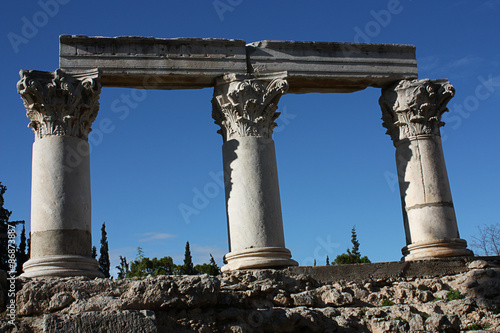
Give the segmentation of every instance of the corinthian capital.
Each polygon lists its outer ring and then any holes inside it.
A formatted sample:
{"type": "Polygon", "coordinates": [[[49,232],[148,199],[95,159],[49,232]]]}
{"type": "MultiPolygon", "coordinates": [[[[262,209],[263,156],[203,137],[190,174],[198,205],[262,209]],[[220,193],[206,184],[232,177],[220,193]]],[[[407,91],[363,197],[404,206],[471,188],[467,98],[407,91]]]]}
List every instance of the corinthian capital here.
{"type": "Polygon", "coordinates": [[[35,133],[35,140],[53,135],[72,136],[87,140],[91,125],[96,118],[99,106],[98,100],[101,87],[99,80],[100,76],[98,70],[94,70],[82,73],[76,73],[68,74],[58,69],[54,72],[32,71],[20,70],[21,79],[17,84],[17,89],[23,100],[30,122],[29,126],[35,133]]]}
{"type": "Polygon", "coordinates": [[[288,82],[285,80],[287,73],[285,72],[270,75],[255,77],[251,75],[244,75],[232,74],[226,75],[219,79],[216,85],[212,102],[213,106],[213,110],[212,115],[215,121],[221,128],[218,132],[223,136],[224,142],[237,137],[254,136],[268,138],[272,137],[273,128],[277,126],[275,122],[279,115],[276,111],[278,102],[282,95],[286,93],[288,89],[288,82]]]}
{"type": "Polygon", "coordinates": [[[440,135],[439,128],[445,124],[441,121],[441,117],[444,112],[448,111],[447,104],[454,95],[455,91],[452,85],[445,79],[436,80],[422,79],[416,79],[414,80],[402,80],[395,84],[382,90],[382,95],[379,100],[383,115],[382,120],[384,121],[383,126],[388,129],[387,134],[390,135],[394,143],[407,138],[425,134],[436,135],[440,135]]]}

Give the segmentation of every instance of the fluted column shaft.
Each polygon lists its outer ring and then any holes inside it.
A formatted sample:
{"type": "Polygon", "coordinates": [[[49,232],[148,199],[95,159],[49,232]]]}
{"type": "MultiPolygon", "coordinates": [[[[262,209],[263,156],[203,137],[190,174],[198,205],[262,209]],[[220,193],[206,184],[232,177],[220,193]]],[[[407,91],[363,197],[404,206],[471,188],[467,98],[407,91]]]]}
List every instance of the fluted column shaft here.
{"type": "Polygon", "coordinates": [[[35,138],[33,146],[32,174],[31,247],[30,259],[23,266],[25,277],[53,276],[87,276],[91,277],[102,276],[98,269],[97,261],[91,258],[91,210],[90,169],[88,135],[91,130],[90,127],[98,112],[100,87],[98,71],[70,75],[58,70],[56,72],[20,71],[21,79],[18,83],[18,91],[23,99],[35,138]]]}
{"type": "Polygon", "coordinates": [[[219,79],[215,88],[213,102],[213,116],[216,123],[222,127],[219,132],[223,137],[223,161],[224,169],[228,228],[230,252],[223,258],[227,265],[223,266],[222,271],[251,268],[263,268],[298,265],[291,257],[291,253],[285,246],[281,208],[276,159],[274,142],[272,138],[272,130],[276,125],[274,121],[280,114],[276,112],[278,100],[288,89],[285,72],[257,78],[250,75],[229,74],[219,79]]]}
{"type": "Polygon", "coordinates": [[[384,88],[379,102],[382,108],[384,124],[396,148],[396,159],[407,246],[402,249],[405,260],[427,259],[454,256],[463,256],[472,255],[471,251],[466,249],[466,241],[460,238],[444,158],[439,128],[445,124],[441,122],[441,115],[447,111],[446,105],[454,95],[454,87],[446,80],[425,80],[403,80],[390,87],[384,88]]]}

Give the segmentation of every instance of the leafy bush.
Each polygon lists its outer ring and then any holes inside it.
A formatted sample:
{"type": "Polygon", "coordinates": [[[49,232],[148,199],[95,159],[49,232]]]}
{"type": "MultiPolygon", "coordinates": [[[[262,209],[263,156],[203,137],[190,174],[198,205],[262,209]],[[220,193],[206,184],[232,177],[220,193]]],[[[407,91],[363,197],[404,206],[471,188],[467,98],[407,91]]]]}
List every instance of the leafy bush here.
{"type": "Polygon", "coordinates": [[[145,277],[148,275],[154,276],[163,275],[172,275],[177,273],[178,266],[173,263],[173,259],[169,256],[167,256],[160,259],[155,258],[151,259],[145,257],[137,259],[131,263],[130,271],[127,273],[127,277],[145,277]]]}

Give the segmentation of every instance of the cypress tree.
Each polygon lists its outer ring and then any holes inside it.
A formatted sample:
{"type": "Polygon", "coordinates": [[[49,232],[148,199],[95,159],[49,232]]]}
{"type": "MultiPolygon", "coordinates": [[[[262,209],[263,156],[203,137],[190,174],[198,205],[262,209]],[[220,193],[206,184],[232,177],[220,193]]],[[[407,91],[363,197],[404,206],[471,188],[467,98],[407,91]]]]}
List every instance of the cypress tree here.
{"type": "Polygon", "coordinates": [[[29,236],[30,238],[28,238],[26,244],[27,242],[27,258],[30,259],[31,254],[31,232],[29,236]]]}
{"type": "Polygon", "coordinates": [[[189,242],[187,242],[186,245],[185,250],[185,254],[184,263],[182,267],[182,274],[189,275],[196,275],[196,272],[193,264],[192,259],[189,242]]]}
{"type": "Polygon", "coordinates": [[[92,258],[97,260],[97,250],[96,246],[93,246],[92,249],[92,258]]]}
{"type": "Polygon", "coordinates": [[[29,258],[29,253],[26,252],[27,244],[26,236],[25,225],[24,221],[22,221],[23,227],[20,237],[20,243],[18,248],[16,257],[17,261],[17,274],[21,274],[23,270],[23,265],[29,258]]]}
{"type": "Polygon", "coordinates": [[[124,257],[120,256],[120,265],[115,267],[119,270],[118,275],[118,279],[122,279],[126,277],[129,272],[129,265],[127,261],[126,257],[124,257]]]}
{"type": "Polygon", "coordinates": [[[215,276],[219,274],[220,271],[218,265],[217,265],[215,260],[211,253],[210,256],[210,260],[209,265],[211,269],[209,273],[210,274],[215,276]]]}
{"type": "Polygon", "coordinates": [[[105,222],[104,222],[101,229],[101,243],[99,261],[98,259],[99,264],[99,268],[106,278],[110,278],[110,268],[109,251],[107,238],[107,234],[105,228],[105,222]]]}
{"type": "Polygon", "coordinates": [[[357,239],[357,236],[355,226],[353,226],[351,233],[351,242],[353,245],[352,249],[347,249],[347,253],[339,254],[334,261],[336,265],[350,264],[367,263],[371,263],[367,256],[362,257],[359,251],[359,247],[360,243],[357,239]]]}
{"type": "Polygon", "coordinates": [[[355,226],[354,225],[351,231],[351,241],[353,245],[351,254],[360,257],[361,255],[359,251],[359,247],[360,243],[358,242],[357,237],[355,226]]]}

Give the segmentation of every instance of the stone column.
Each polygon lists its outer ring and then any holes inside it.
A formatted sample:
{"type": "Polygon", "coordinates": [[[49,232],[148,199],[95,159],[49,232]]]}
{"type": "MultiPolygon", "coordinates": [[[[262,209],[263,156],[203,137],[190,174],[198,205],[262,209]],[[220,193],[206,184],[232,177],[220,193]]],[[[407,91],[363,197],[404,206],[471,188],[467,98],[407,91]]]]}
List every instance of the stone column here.
{"type": "Polygon", "coordinates": [[[70,75],[58,70],[54,72],[24,71],[20,72],[21,79],[17,85],[18,91],[22,98],[35,136],[33,147],[32,174],[31,231],[31,250],[30,259],[23,266],[24,272],[23,276],[30,277],[53,276],[78,276],[101,277],[97,261],[91,258],[91,203],[89,150],[88,137],[91,125],[97,115],[100,89],[99,74],[97,70],[70,75]]]}
{"type": "Polygon", "coordinates": [[[445,124],[441,120],[442,114],[448,110],[446,105],[454,95],[454,89],[447,79],[439,80],[417,79],[415,80],[403,80],[382,90],[382,95],[379,101],[383,115],[384,126],[391,137],[396,148],[396,160],[407,246],[402,249],[405,260],[429,259],[456,256],[469,256],[473,253],[466,248],[467,242],[460,238],[444,158],[439,128],[445,124]]]}
{"type": "Polygon", "coordinates": [[[286,93],[288,86],[285,73],[257,77],[246,75],[230,74],[218,79],[215,88],[213,101],[213,119],[222,128],[218,131],[223,137],[223,157],[229,242],[230,252],[223,257],[226,265],[222,267],[222,271],[253,268],[266,268],[298,265],[296,261],[292,260],[290,251],[285,246],[278,179],[274,141],[272,139],[273,128],[278,125],[274,122],[279,115],[276,111],[278,102],[282,95],[286,93]]]}

